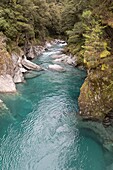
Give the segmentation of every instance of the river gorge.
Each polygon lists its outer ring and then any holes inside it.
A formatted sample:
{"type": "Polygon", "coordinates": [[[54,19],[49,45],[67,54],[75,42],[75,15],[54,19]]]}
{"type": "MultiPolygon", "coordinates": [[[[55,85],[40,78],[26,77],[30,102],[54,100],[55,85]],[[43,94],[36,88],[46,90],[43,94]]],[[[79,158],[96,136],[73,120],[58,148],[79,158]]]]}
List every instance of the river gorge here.
{"type": "Polygon", "coordinates": [[[1,110],[0,119],[0,170],[112,170],[111,163],[112,162],[110,153],[106,151],[98,140],[95,134],[87,130],[78,128],[78,123],[77,114],[79,110],[78,105],[78,97],[80,92],[80,88],[84,81],[86,76],[86,72],[70,65],[60,64],[66,71],[61,73],[59,72],[48,70],[48,65],[53,63],[52,56],[59,53],[63,48],[59,45],[55,45],[48,49],[50,50],[44,52],[40,57],[34,59],[34,62],[38,64],[47,69],[46,71],[40,71],[36,77],[27,79],[23,84],[18,84],[17,89],[18,93],[10,95],[8,94],[1,94],[0,96],[6,105],[7,108],[1,110]]]}

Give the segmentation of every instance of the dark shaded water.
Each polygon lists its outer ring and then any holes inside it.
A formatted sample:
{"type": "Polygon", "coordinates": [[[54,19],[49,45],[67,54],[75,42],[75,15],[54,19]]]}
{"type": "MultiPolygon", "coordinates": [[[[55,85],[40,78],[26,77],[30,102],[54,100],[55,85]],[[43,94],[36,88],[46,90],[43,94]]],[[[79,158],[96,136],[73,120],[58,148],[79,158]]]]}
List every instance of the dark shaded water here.
{"type": "MultiPolygon", "coordinates": [[[[76,114],[78,110],[78,101],[79,91],[85,77],[85,72],[74,68],[70,66],[65,66],[67,72],[61,73],[46,71],[36,78],[27,80],[26,83],[18,85],[18,95],[12,95],[14,96],[7,95],[1,96],[10,110],[4,111],[3,110],[0,116],[0,170],[105,170],[106,164],[103,150],[100,144],[91,137],[85,134],[85,132],[80,132],[77,126],[77,121],[76,114]]],[[[46,52],[38,59],[34,61],[39,63],[46,67],[53,61],[50,56],[57,52],[61,48],[57,47],[53,47],[50,52],[46,52]]]]}

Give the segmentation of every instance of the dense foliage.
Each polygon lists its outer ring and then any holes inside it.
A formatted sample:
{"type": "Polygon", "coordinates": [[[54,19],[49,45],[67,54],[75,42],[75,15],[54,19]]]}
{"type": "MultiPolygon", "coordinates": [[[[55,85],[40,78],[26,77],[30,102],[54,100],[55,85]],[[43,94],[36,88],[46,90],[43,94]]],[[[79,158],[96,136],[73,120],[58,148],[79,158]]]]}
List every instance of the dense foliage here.
{"type": "Polygon", "coordinates": [[[2,31],[7,37],[9,41],[14,42],[19,46],[23,46],[25,43],[25,41],[31,41],[29,42],[40,41],[44,41],[46,37],[52,35],[50,36],[59,35],[60,33],[60,24],[61,16],[60,14],[62,5],[59,1],[49,0],[1,0],[0,3],[0,31],[2,31]]]}
{"type": "Polygon", "coordinates": [[[112,46],[113,36],[113,2],[110,0],[88,0],[84,1],[80,0],[24,0],[0,0],[0,31],[6,35],[8,43],[11,44],[16,44],[16,46],[22,46],[26,45],[30,43],[44,42],[47,37],[59,35],[63,35],[67,36],[68,40],[68,46],[67,51],[71,52],[72,54],[77,56],[77,60],[78,64],[84,63],[88,68],[94,68],[100,65],[102,70],[108,67],[103,63],[103,59],[111,55],[113,50],[112,46]]]}
{"type": "MultiPolygon", "coordinates": [[[[87,69],[87,77],[81,89],[79,98],[79,102],[80,112],[83,117],[89,119],[95,119],[93,120],[99,119],[104,122],[105,117],[107,116],[109,120],[109,113],[111,110],[113,115],[113,56],[113,0],[84,0],[86,1],[80,0],[65,0],[65,5],[64,9],[62,13],[62,30],[66,32],[68,36],[68,44],[67,51],[72,53],[75,57],[78,65],[85,65],[87,69]]],[[[109,122],[110,125],[110,119],[109,122]]]]}
{"type": "Polygon", "coordinates": [[[84,1],[80,0],[67,0],[65,4],[65,6],[64,10],[62,14],[62,21],[65,25],[62,25],[62,29],[67,32],[68,36],[68,50],[73,54],[78,56],[78,64],[82,62],[83,64],[83,62],[89,67],[95,68],[93,67],[95,67],[101,62],[100,59],[109,56],[112,52],[111,46],[113,38],[113,19],[112,21],[113,15],[113,2],[110,0],[88,0],[84,1]]]}

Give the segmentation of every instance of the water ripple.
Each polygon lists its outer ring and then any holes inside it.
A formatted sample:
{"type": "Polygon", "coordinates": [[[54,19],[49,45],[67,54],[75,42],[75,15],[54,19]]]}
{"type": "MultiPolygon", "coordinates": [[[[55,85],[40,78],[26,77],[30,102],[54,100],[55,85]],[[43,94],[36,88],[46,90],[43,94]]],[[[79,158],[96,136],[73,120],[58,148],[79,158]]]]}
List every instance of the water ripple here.
{"type": "MultiPolygon", "coordinates": [[[[15,96],[2,96],[6,104],[9,109],[10,117],[6,114],[2,114],[0,117],[0,132],[0,170],[105,170],[103,154],[102,148],[94,141],[92,139],[85,137],[81,135],[77,127],[78,121],[77,123],[76,113],[78,110],[78,99],[80,87],[84,80],[85,76],[84,72],[74,68],[70,66],[65,66],[67,71],[64,73],[59,73],[48,71],[33,79],[27,80],[25,84],[18,85],[19,95],[15,96]],[[95,153],[93,152],[95,147],[95,153]],[[2,116],[5,115],[5,118],[2,116]]],[[[34,62],[49,64],[48,62],[52,62],[51,56],[57,53],[61,48],[57,47],[53,47],[50,51],[46,52],[39,58],[34,62]]]]}

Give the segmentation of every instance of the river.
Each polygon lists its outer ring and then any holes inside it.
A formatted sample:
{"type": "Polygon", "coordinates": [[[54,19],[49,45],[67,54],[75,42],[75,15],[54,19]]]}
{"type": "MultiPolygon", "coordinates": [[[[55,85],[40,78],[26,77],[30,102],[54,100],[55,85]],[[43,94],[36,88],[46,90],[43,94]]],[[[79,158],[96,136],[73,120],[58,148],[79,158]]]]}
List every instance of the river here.
{"type": "MultiPolygon", "coordinates": [[[[77,126],[78,123],[76,115],[78,111],[78,97],[80,92],[80,88],[84,80],[86,75],[85,71],[80,70],[71,66],[61,64],[66,67],[66,72],[60,73],[47,70],[48,71],[43,72],[38,76],[32,79],[27,79],[25,83],[17,85],[18,94],[14,95],[1,95],[1,99],[6,103],[8,110],[0,114],[0,170],[106,170],[106,163],[103,149],[100,144],[84,131],[80,131],[77,126]]],[[[52,61],[51,56],[55,54],[62,49],[59,45],[51,47],[49,51],[45,52],[37,59],[35,59],[35,62],[42,65],[43,67],[47,67],[52,61]]]]}

